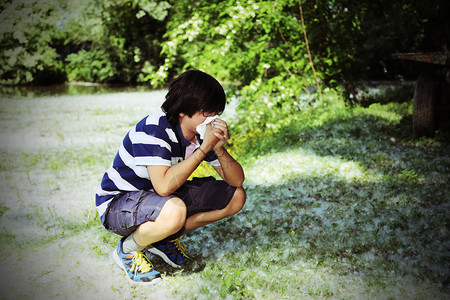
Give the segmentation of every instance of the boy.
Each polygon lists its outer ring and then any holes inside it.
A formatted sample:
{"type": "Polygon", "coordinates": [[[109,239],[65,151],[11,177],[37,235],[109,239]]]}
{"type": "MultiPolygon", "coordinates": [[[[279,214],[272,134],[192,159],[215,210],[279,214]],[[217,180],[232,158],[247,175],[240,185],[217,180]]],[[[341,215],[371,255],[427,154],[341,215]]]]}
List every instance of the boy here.
{"type": "Polygon", "coordinates": [[[246,195],[243,188],[244,174],[242,167],[226,150],[224,146],[229,138],[228,126],[225,121],[216,118],[206,126],[203,139],[199,137],[198,126],[205,122],[208,117],[215,117],[223,112],[226,103],[224,90],[217,80],[202,71],[191,70],[185,72],[173,81],[169,88],[165,101],[161,107],[164,113],[149,115],[132,128],[125,137],[111,166],[104,175],[99,189],[96,195],[96,204],[102,223],[106,229],[123,236],[113,254],[114,260],[125,272],[130,282],[142,284],[153,284],[161,280],[160,273],[154,269],[148,258],[150,253],[158,255],[171,266],[180,268],[192,259],[180,244],[180,237],[186,232],[235,214],[244,206],[246,195]],[[223,180],[216,180],[212,177],[187,179],[204,159],[210,163],[223,180]]]}

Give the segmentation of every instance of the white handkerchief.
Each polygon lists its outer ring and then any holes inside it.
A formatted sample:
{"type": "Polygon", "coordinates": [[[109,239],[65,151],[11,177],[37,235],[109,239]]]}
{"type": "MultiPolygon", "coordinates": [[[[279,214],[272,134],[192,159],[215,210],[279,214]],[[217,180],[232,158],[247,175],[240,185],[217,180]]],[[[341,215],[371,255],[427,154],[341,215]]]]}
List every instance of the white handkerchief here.
{"type": "Polygon", "coordinates": [[[218,118],[218,116],[214,116],[210,117],[207,117],[204,122],[197,126],[196,129],[199,134],[201,139],[203,139],[206,131],[206,125],[210,123],[214,120],[218,118]]]}

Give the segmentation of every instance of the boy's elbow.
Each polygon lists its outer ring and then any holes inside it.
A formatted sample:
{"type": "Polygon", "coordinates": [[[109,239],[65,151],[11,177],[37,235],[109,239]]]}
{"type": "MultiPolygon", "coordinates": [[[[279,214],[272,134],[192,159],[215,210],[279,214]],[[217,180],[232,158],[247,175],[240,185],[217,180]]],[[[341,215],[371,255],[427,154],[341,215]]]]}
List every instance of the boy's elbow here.
{"type": "Polygon", "coordinates": [[[157,192],[158,195],[162,197],[166,197],[172,194],[168,192],[157,192]]]}
{"type": "Polygon", "coordinates": [[[168,183],[167,177],[167,173],[169,169],[169,167],[165,166],[147,166],[149,177],[151,179],[152,187],[153,185],[153,190],[160,196],[164,197],[169,196],[175,191],[173,186],[168,183]]]}
{"type": "Polygon", "coordinates": [[[242,186],[244,182],[244,180],[241,180],[237,181],[232,183],[234,184],[229,184],[232,186],[238,188],[242,187],[242,186]]]}
{"type": "Polygon", "coordinates": [[[243,174],[242,177],[237,179],[235,184],[232,186],[238,187],[242,187],[243,184],[245,180],[245,176],[243,174]]]}
{"type": "Polygon", "coordinates": [[[171,195],[173,191],[169,190],[168,187],[160,186],[155,186],[153,187],[155,191],[158,195],[162,197],[166,197],[171,195]]]}

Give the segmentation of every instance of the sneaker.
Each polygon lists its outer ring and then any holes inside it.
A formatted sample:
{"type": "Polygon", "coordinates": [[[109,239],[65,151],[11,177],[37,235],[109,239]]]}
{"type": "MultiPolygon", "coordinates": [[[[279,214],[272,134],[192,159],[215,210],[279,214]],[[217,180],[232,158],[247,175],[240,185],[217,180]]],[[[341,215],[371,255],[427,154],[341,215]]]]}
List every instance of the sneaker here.
{"type": "Polygon", "coordinates": [[[181,268],[187,263],[194,260],[192,257],[188,256],[185,252],[186,249],[184,244],[181,240],[182,236],[174,240],[170,240],[166,239],[156,243],[149,245],[145,250],[151,253],[160,256],[166,263],[175,268],[181,268]]]}
{"type": "Polygon", "coordinates": [[[129,281],[134,284],[152,285],[161,281],[161,276],[159,272],[153,269],[153,265],[144,254],[142,251],[133,252],[129,253],[123,253],[122,249],[123,239],[119,243],[117,249],[113,253],[113,257],[118,266],[124,270],[126,274],[129,281]]]}

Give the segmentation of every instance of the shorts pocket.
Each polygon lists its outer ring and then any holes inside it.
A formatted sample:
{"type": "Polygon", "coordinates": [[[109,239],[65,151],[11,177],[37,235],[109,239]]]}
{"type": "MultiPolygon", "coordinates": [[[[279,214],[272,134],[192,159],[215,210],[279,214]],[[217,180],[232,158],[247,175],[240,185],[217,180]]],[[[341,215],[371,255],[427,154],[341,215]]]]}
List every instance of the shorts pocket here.
{"type": "Polygon", "coordinates": [[[135,228],[136,212],[135,214],[136,208],[139,202],[139,197],[135,197],[137,193],[131,194],[132,193],[127,193],[115,201],[109,209],[105,222],[105,226],[108,230],[123,236],[129,235],[135,228]]]}
{"type": "Polygon", "coordinates": [[[130,228],[134,227],[136,223],[136,219],[137,207],[140,201],[140,197],[141,193],[137,194],[138,193],[135,193],[130,196],[127,196],[127,197],[122,203],[119,213],[117,214],[118,222],[119,227],[123,230],[127,230],[130,228]]]}

